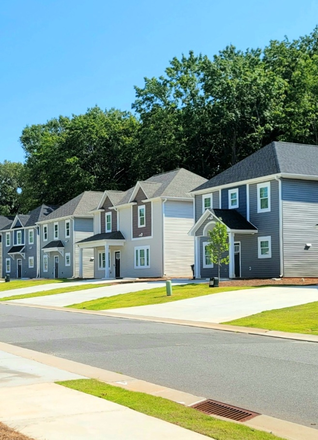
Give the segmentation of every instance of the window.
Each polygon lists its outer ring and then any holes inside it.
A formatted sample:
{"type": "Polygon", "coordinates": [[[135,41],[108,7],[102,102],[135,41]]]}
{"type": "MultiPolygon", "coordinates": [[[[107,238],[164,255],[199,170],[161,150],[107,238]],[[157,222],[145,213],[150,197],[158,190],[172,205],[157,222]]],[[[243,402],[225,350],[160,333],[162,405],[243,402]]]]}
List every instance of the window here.
{"type": "Polygon", "coordinates": [[[142,206],[138,206],[138,227],[145,227],[146,223],[145,212],[145,207],[143,204],[142,206]]]}
{"type": "Polygon", "coordinates": [[[271,237],[269,236],[265,237],[258,237],[258,258],[271,258],[271,237]]]}
{"type": "Polygon", "coordinates": [[[48,239],[48,227],[47,225],[43,225],[43,241],[47,241],[48,239]]]}
{"type": "Polygon", "coordinates": [[[43,272],[48,272],[48,255],[44,255],[43,258],[43,272]]]}
{"type": "Polygon", "coordinates": [[[34,229],[29,229],[28,234],[28,238],[29,244],[34,244],[34,229]]]}
{"type": "Polygon", "coordinates": [[[213,263],[211,260],[211,256],[209,250],[208,252],[208,247],[209,243],[208,242],[204,242],[203,245],[203,267],[206,268],[211,268],[213,267],[213,263]]]}
{"type": "Polygon", "coordinates": [[[10,232],[7,232],[6,235],[6,246],[9,247],[11,243],[11,237],[10,232]]]}
{"type": "Polygon", "coordinates": [[[6,258],[6,273],[10,273],[11,269],[11,261],[9,257],[7,260],[6,258]]]}
{"type": "Polygon", "coordinates": [[[262,183],[257,185],[257,211],[258,213],[271,211],[270,210],[270,183],[269,182],[265,183],[262,183]]]}
{"type": "Polygon", "coordinates": [[[54,239],[58,239],[59,237],[59,225],[58,223],[54,223],[54,239]]]}
{"type": "Polygon", "coordinates": [[[71,253],[65,253],[65,266],[69,266],[71,265],[70,254],[71,253]]]}
{"type": "Polygon", "coordinates": [[[135,268],[149,268],[150,266],[150,249],[149,245],[144,247],[135,247],[135,268]]]}
{"type": "Polygon", "coordinates": [[[203,195],[202,201],[203,211],[203,212],[207,209],[211,209],[212,207],[212,195],[210,194],[208,195],[203,195]]]}
{"type": "Polygon", "coordinates": [[[71,221],[67,220],[65,222],[65,237],[68,238],[70,237],[70,222],[71,221]]]}
{"type": "Polygon", "coordinates": [[[107,212],[105,215],[105,232],[111,232],[112,230],[112,214],[111,212],[107,212]]]}
{"type": "Polygon", "coordinates": [[[99,252],[98,255],[98,269],[105,269],[106,265],[105,267],[105,252],[99,252]]]}
{"type": "Polygon", "coordinates": [[[231,209],[238,208],[239,206],[239,195],[238,188],[230,190],[229,189],[228,196],[228,208],[231,209]]]}
{"type": "Polygon", "coordinates": [[[34,257],[29,257],[28,260],[28,267],[30,268],[34,268],[34,257]]]}
{"type": "Polygon", "coordinates": [[[22,243],[22,231],[17,231],[16,234],[16,243],[17,245],[21,245],[22,243]]]}

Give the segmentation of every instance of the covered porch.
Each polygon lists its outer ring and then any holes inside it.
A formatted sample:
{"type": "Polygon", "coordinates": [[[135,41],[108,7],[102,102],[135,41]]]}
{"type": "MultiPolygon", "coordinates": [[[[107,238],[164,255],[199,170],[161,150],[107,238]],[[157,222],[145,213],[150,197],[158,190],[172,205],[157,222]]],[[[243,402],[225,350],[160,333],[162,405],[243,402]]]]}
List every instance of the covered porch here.
{"type": "Polygon", "coordinates": [[[229,249],[229,264],[221,273],[221,277],[236,278],[241,278],[241,263],[242,257],[241,242],[242,236],[254,235],[258,232],[257,228],[247,220],[239,213],[235,210],[231,209],[207,209],[198,220],[188,234],[194,237],[195,243],[194,274],[196,278],[206,278],[217,275],[217,270],[215,266],[209,262],[209,257],[205,249],[208,243],[208,231],[212,230],[217,222],[220,222],[226,226],[228,235],[229,249]]]}
{"type": "Polygon", "coordinates": [[[77,244],[79,251],[79,278],[83,278],[84,274],[83,255],[84,249],[93,249],[94,253],[94,278],[109,279],[121,278],[120,267],[120,262],[122,253],[121,250],[125,243],[125,238],[119,230],[114,232],[97,234],[80,241],[77,244]]]}

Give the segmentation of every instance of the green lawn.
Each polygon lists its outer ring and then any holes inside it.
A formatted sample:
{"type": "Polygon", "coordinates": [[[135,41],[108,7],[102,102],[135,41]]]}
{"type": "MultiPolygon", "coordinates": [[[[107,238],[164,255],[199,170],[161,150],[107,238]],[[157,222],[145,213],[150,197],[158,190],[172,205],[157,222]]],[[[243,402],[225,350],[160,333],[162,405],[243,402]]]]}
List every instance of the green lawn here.
{"type": "Polygon", "coordinates": [[[117,403],[130,408],[144,414],[155,417],[218,440],[282,440],[281,438],[265,432],[255,430],[240,424],[219,420],[203,414],[196,410],[171,401],[160,397],[157,397],[143,393],[130,391],[91,379],[84,379],[72,381],[58,382],[58,384],[117,403]]]}
{"type": "Polygon", "coordinates": [[[164,287],[117,295],[111,297],[107,297],[72,305],[67,307],[82,309],[95,310],[105,310],[146,305],[160,304],[170,302],[223,292],[247,289],[251,287],[225,287],[211,288],[206,284],[186,284],[188,285],[174,286],[173,285],[171,297],[166,295],[166,288],[164,287]]]}
{"type": "Polygon", "coordinates": [[[281,331],[286,332],[300,333],[314,335],[318,335],[318,302],[313,302],[307,304],[263,312],[243,318],[224,323],[232,325],[281,331]]]}
{"type": "Polygon", "coordinates": [[[79,291],[101,287],[106,287],[106,285],[104,284],[84,284],[86,285],[82,285],[67,287],[63,287],[55,289],[31,293],[27,294],[13,295],[1,298],[0,297],[0,302],[2,301],[6,301],[22,299],[37,297],[54,295],[59,294],[79,291]]]}
{"type": "Polygon", "coordinates": [[[4,282],[0,283],[0,291],[4,291],[11,290],[28,287],[36,286],[55,283],[61,283],[70,281],[71,280],[63,279],[45,279],[47,280],[41,279],[22,280],[18,279],[20,280],[13,280],[9,282],[4,282]]]}

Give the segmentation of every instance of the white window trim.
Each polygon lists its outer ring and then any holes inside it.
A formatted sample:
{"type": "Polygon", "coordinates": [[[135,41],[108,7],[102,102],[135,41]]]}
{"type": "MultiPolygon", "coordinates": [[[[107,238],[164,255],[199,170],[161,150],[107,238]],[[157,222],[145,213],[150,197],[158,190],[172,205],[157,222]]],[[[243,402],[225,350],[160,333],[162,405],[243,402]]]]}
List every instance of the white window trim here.
{"type": "Polygon", "coordinates": [[[53,232],[54,240],[58,240],[59,238],[59,224],[58,222],[54,222],[54,227],[53,232]],[[55,228],[57,225],[57,230],[55,228]],[[57,235],[56,233],[57,232],[57,235]]]}
{"type": "Polygon", "coordinates": [[[47,241],[48,239],[48,225],[46,224],[44,225],[43,226],[42,232],[43,236],[43,241],[47,241]],[[46,231],[46,239],[45,236],[45,229],[46,231]]]}
{"type": "Polygon", "coordinates": [[[235,209],[239,207],[239,192],[238,188],[234,188],[236,189],[230,189],[228,192],[228,209],[235,209]],[[231,196],[232,194],[236,194],[236,199],[237,203],[235,205],[231,205],[231,196]]]}
{"type": "Polygon", "coordinates": [[[34,244],[34,229],[29,229],[28,232],[28,243],[30,244],[34,244]],[[31,234],[32,236],[32,241],[30,238],[31,234]]]}
{"type": "Polygon", "coordinates": [[[211,209],[213,207],[212,204],[212,194],[207,194],[209,195],[202,195],[202,213],[204,213],[206,209],[211,209]],[[210,201],[210,208],[205,208],[205,200],[206,200],[209,199],[210,201]]]}
{"type": "Polygon", "coordinates": [[[18,245],[22,245],[23,244],[22,241],[22,232],[23,231],[20,230],[16,231],[16,243],[14,244],[18,245]],[[18,237],[20,237],[20,243],[18,238],[18,237]]]}
{"type": "Polygon", "coordinates": [[[150,246],[139,246],[134,248],[134,268],[137,269],[141,269],[150,268],[150,246]],[[141,266],[140,263],[140,250],[144,250],[145,252],[145,265],[141,266]],[[148,252],[148,266],[147,263],[147,250],[148,252]],[[136,258],[136,252],[138,252],[138,258],[136,258]]]}
{"type": "Polygon", "coordinates": [[[71,266],[71,254],[69,253],[65,253],[65,266],[71,266]],[[68,258],[68,264],[67,261],[67,256],[68,258]]]}
{"type": "Polygon", "coordinates": [[[203,268],[213,268],[214,266],[214,264],[212,263],[208,265],[206,264],[205,255],[205,250],[206,246],[210,243],[208,242],[203,242],[202,245],[202,256],[203,268]]]}
{"type": "Polygon", "coordinates": [[[48,272],[48,255],[44,254],[46,255],[43,255],[43,272],[48,272]],[[46,269],[45,266],[45,260],[46,262],[46,269]]]}
{"type": "Polygon", "coordinates": [[[98,251],[98,269],[101,270],[105,270],[106,266],[106,258],[105,251],[98,251]],[[104,260],[105,266],[104,266],[99,263],[103,262],[103,258],[101,257],[100,259],[100,255],[101,255],[104,254],[105,256],[104,260]]]}
{"type": "Polygon", "coordinates": [[[66,220],[65,223],[65,238],[69,238],[70,236],[70,220],[66,220]],[[67,224],[68,226],[68,234],[67,231],[67,224]]]}
{"type": "Polygon", "coordinates": [[[105,215],[105,232],[108,233],[108,232],[112,232],[112,213],[110,212],[106,212],[105,215]],[[110,228],[107,228],[107,218],[110,218],[110,228]]]}
{"type": "Polygon", "coordinates": [[[28,267],[30,268],[34,268],[34,257],[32,256],[30,257],[28,257],[28,267]]]}
{"type": "Polygon", "coordinates": [[[10,273],[11,271],[11,260],[12,259],[8,258],[6,260],[6,273],[10,273]]]}
{"type": "Polygon", "coordinates": [[[271,201],[270,186],[270,182],[264,182],[266,183],[261,183],[257,184],[257,213],[270,212],[271,210],[271,201]],[[268,190],[268,208],[263,208],[262,210],[261,205],[260,192],[261,188],[267,188],[268,190]]]}
{"type": "Polygon", "coordinates": [[[11,236],[10,232],[7,232],[6,235],[6,247],[9,247],[11,244],[11,236]]]}
{"type": "Polygon", "coordinates": [[[146,225],[146,209],[145,205],[141,205],[139,206],[138,207],[138,228],[145,227],[146,225]],[[140,213],[142,209],[144,212],[144,223],[142,226],[140,223],[140,213]]]}
{"type": "Polygon", "coordinates": [[[266,236],[262,237],[258,237],[258,258],[261,259],[268,258],[272,258],[271,243],[271,236],[266,236]],[[261,254],[261,242],[263,242],[264,241],[268,241],[269,251],[269,253],[267,254],[261,254]]]}

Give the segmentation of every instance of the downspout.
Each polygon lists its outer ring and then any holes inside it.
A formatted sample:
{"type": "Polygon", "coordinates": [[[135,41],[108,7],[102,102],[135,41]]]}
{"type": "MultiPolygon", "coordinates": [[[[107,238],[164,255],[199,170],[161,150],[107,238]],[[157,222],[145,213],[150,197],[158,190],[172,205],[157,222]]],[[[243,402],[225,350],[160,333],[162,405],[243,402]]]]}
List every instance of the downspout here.
{"type": "Polygon", "coordinates": [[[167,200],[167,198],[164,198],[162,204],[162,276],[165,276],[164,270],[165,266],[164,267],[165,257],[164,259],[165,251],[165,204],[167,200]]]}
{"type": "Polygon", "coordinates": [[[284,275],[284,265],[283,244],[283,219],[282,198],[282,183],[280,178],[276,176],[275,175],[275,180],[279,181],[278,182],[279,190],[279,233],[280,253],[280,277],[281,279],[284,275]]]}

